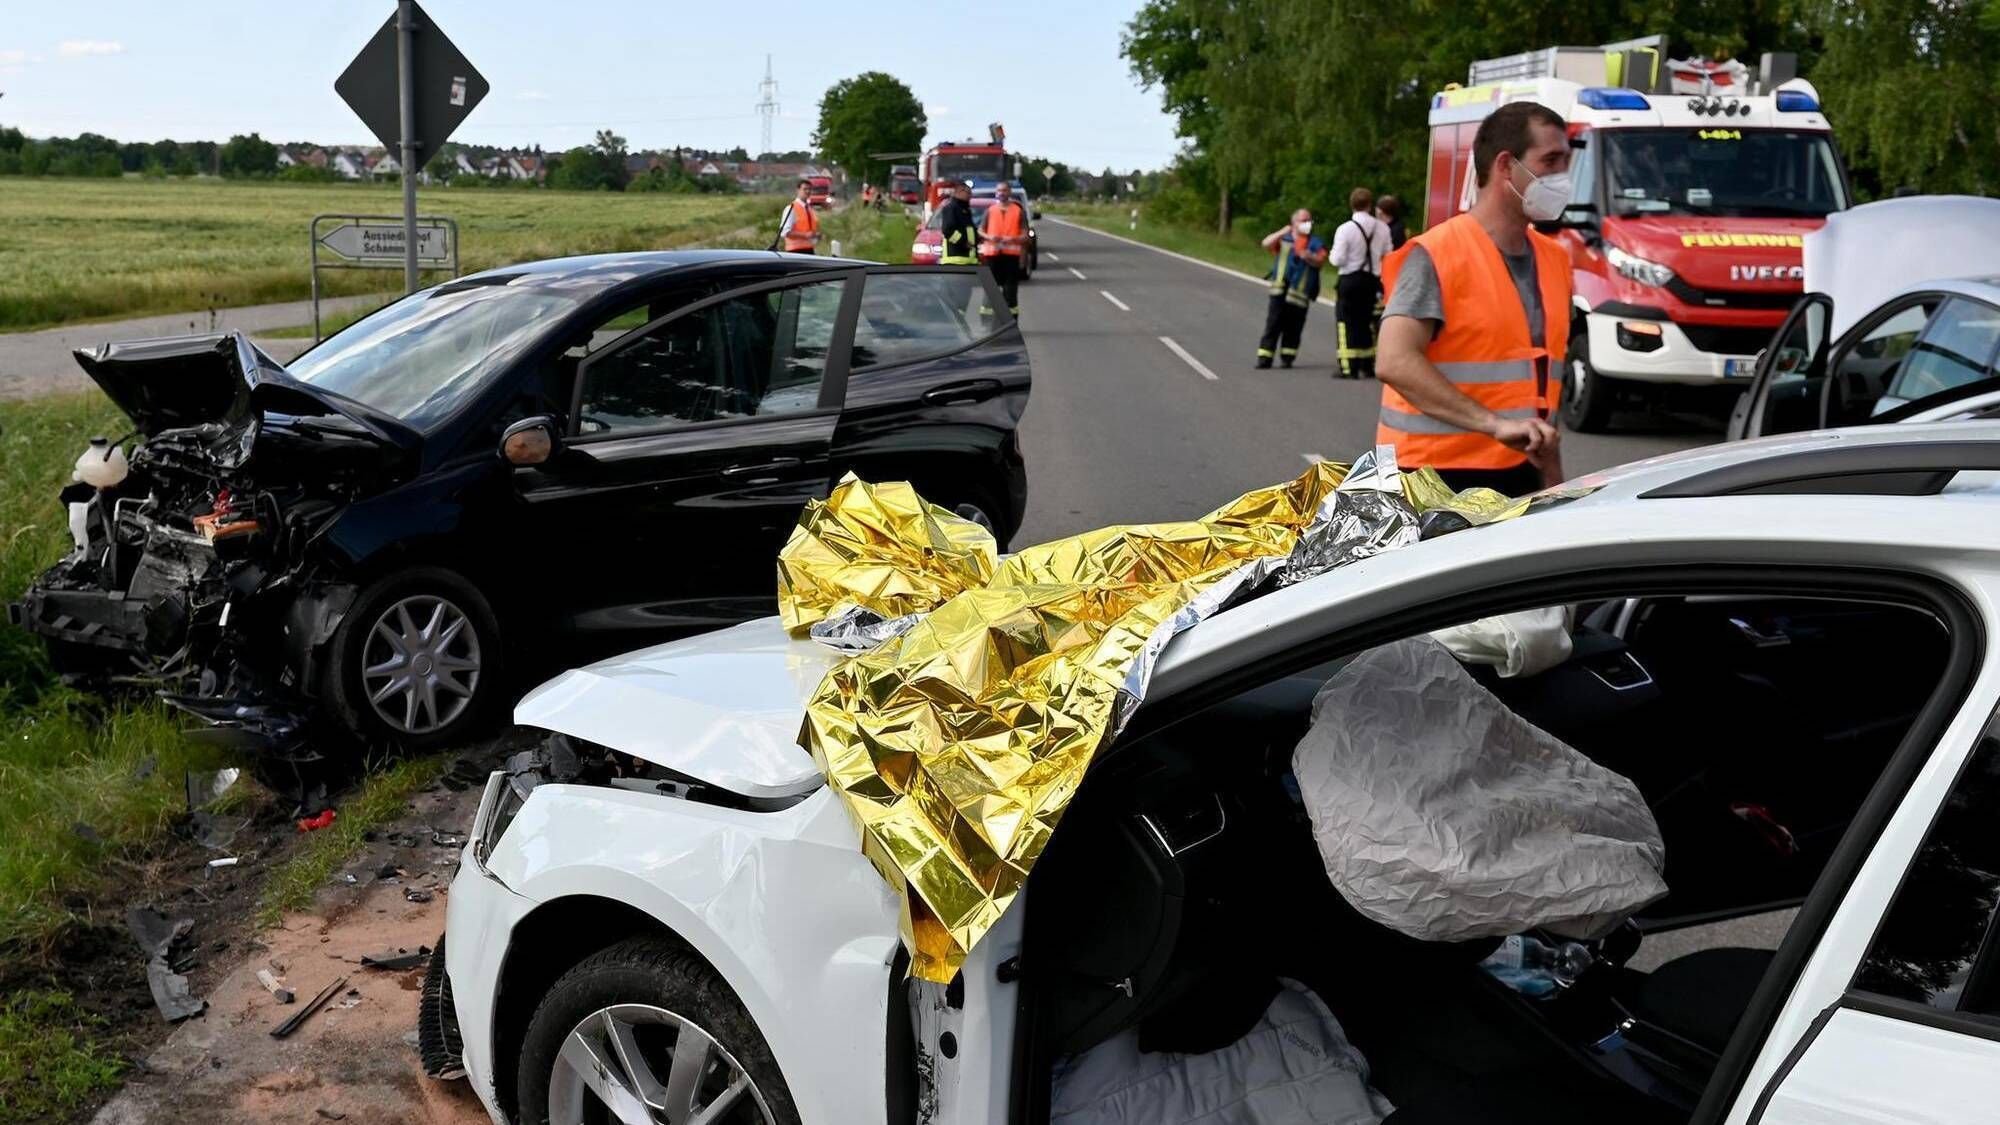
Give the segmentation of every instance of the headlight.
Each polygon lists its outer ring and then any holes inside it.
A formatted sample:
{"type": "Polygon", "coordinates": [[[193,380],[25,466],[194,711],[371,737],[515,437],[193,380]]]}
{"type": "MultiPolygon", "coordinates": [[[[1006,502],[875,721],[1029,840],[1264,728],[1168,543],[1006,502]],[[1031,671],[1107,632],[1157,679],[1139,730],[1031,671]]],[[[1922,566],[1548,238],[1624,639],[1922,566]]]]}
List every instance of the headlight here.
{"type": "Polygon", "coordinates": [[[1631,254],[1615,246],[1607,246],[1607,258],[1615,270],[1625,277],[1643,284],[1656,287],[1665,286],[1675,278],[1674,272],[1670,267],[1631,254]]]}

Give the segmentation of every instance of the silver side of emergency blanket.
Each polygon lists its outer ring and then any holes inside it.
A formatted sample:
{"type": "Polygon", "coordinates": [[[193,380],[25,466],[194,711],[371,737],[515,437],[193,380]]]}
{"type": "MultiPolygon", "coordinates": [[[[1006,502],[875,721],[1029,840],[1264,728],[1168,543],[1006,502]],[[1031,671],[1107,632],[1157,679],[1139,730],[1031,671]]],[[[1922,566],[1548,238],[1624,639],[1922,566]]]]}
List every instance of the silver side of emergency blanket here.
{"type": "Polygon", "coordinates": [[[1285,980],[1265,1013],[1244,1037],[1221,1050],[1199,1055],[1139,1052],[1137,1030],[1128,1030],[1058,1065],[1053,1077],[1050,1125],[1377,1125],[1395,1108],[1368,1084],[1368,1066],[1323,1002],[1300,984],[1285,980]]]}
{"type": "Polygon", "coordinates": [[[1539,927],[1573,938],[1601,937],[1642,906],[1665,895],[1663,842],[1656,822],[1635,785],[1525,721],[1470,676],[1439,641],[1422,636],[1376,648],[1356,658],[1328,681],[1314,701],[1312,726],[1293,752],[1293,767],[1326,871],[1334,887],[1361,915],[1421,941],[1456,941],[1512,934],[1539,927]]]}

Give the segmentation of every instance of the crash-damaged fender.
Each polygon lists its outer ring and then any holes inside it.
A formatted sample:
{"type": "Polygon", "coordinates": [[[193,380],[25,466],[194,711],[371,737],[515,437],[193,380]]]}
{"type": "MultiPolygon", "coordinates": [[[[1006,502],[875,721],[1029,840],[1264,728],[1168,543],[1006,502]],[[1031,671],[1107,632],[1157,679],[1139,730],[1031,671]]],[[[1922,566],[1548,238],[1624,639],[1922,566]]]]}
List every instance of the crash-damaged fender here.
{"type": "MultiPolygon", "coordinates": [[[[885,1047],[890,1028],[891,979],[899,948],[896,901],[860,851],[854,824],[826,789],[775,812],[747,811],[611,787],[549,783],[537,786],[484,857],[467,861],[452,889],[446,952],[460,1023],[467,1030],[492,1027],[493,993],[507,988],[501,976],[465,971],[493,959],[480,951],[502,936],[486,926],[507,919],[506,899],[521,897],[539,904],[534,910],[563,910],[565,900],[588,897],[612,900],[638,909],[686,942],[728,982],[768,1042],[806,1123],[882,1122],[885,1118],[885,1047]]],[[[467,1042],[467,1062],[476,1080],[489,1082],[491,1054],[517,1045],[467,1042]]],[[[536,950],[513,945],[517,924],[507,930],[506,964],[536,956],[536,950]]]]}
{"type": "Polygon", "coordinates": [[[747,798],[793,798],[823,786],[823,775],[798,740],[805,701],[841,653],[810,641],[789,637],[775,616],[619,656],[564,673],[531,691],[515,708],[515,722],[607,747],[747,798]]]}

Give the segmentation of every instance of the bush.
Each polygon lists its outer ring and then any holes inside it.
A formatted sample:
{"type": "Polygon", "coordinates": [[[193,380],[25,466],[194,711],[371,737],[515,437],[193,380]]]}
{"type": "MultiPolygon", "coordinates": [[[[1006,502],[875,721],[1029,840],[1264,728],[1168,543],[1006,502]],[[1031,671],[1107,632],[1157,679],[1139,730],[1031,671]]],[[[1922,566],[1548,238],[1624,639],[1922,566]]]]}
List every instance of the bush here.
{"type": "Polygon", "coordinates": [[[324,183],[339,182],[341,178],[339,174],[330,169],[302,163],[293,165],[280,169],[273,178],[281,182],[304,183],[324,183]]]}

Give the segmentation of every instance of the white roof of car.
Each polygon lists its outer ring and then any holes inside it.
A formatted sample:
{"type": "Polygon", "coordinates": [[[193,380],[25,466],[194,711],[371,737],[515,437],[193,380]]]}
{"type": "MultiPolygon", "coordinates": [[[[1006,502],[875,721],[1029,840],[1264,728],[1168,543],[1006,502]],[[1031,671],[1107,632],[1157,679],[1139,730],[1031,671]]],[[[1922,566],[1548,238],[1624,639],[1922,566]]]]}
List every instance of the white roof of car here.
{"type": "MultiPolygon", "coordinates": [[[[2000,421],[1865,427],[1713,445],[1586,476],[1570,483],[1596,490],[1581,499],[1500,524],[1452,534],[1356,562],[1237,606],[1176,637],[1162,652],[1147,697],[1154,702],[1194,684],[1398,612],[1412,613],[1515,581],[1546,582],[1551,575],[1661,565],[1810,565],[1816,562],[1889,566],[1901,571],[1934,569],[1933,562],[1983,556],[2000,566],[2000,473],[1968,473],[1942,495],[1910,497],[1856,494],[1739,494],[1666,499],[1645,494],[1716,470],[1826,453],[1867,456],[1870,447],[1928,444],[1962,451],[1967,443],[2000,446],[2000,421]]],[[[774,616],[690,639],[656,646],[564,673],[528,694],[515,709],[516,722],[588,740],[748,796],[779,798],[818,787],[821,774],[798,740],[805,702],[841,654],[810,641],[790,638],[774,616]]]]}
{"type": "MultiPolygon", "coordinates": [[[[1830,215],[1823,227],[1803,237],[1804,291],[1825,293],[1833,302],[1829,339],[1837,339],[1843,332],[1889,299],[1912,290],[1950,288],[1939,280],[1989,276],[2000,259],[2000,199],[1954,195],[1900,197],[1867,204],[1830,215]]],[[[1993,289],[1992,282],[1968,282],[1993,289]]]]}

